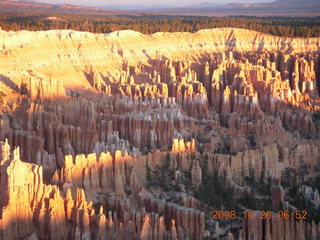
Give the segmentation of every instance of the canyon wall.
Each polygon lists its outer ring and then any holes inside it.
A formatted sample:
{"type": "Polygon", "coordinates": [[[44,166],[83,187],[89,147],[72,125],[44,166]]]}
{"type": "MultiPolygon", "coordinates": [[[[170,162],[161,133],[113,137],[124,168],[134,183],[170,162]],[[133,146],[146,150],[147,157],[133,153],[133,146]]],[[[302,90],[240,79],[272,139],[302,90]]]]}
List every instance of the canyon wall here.
{"type": "Polygon", "coordinates": [[[299,53],[319,50],[320,39],[316,38],[300,39],[282,38],[242,29],[224,28],[220,29],[202,30],[196,33],[156,33],[151,36],[128,30],[114,32],[107,34],[96,34],[66,30],[57,30],[33,32],[24,31],[14,32],[0,31],[0,70],[1,74],[13,80],[16,84],[22,81],[27,81],[30,75],[38,78],[55,79],[63,82],[64,86],[73,87],[89,86],[87,79],[91,72],[95,72],[103,78],[115,82],[120,81],[117,69],[121,68],[123,61],[136,66],[139,62],[146,63],[150,60],[165,58],[181,60],[189,56],[199,56],[205,53],[235,51],[261,51],[265,50],[272,51],[294,52],[299,53]]]}

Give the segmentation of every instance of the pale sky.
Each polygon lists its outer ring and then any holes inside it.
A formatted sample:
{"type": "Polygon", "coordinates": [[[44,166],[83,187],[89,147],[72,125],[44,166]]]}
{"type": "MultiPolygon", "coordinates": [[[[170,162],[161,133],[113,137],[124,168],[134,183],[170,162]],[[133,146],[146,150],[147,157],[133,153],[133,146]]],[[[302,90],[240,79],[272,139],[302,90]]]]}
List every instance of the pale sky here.
{"type": "Polygon", "coordinates": [[[206,2],[213,3],[230,3],[234,2],[243,3],[255,3],[272,2],[272,0],[187,0],[189,1],[183,0],[128,0],[74,0],[38,0],[36,1],[45,3],[54,4],[69,4],[87,6],[98,6],[121,5],[146,5],[144,6],[151,5],[163,5],[182,6],[186,6],[194,4],[206,2]]]}

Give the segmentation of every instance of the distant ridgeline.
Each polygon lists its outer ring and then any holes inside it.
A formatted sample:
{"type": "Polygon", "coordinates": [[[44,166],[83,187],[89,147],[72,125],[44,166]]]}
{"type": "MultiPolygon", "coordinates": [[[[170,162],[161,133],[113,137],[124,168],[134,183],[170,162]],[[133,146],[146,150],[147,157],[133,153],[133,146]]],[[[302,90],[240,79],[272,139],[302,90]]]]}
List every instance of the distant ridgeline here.
{"type": "Polygon", "coordinates": [[[20,16],[15,13],[1,13],[0,20],[0,26],[2,30],[32,30],[71,29],[79,31],[84,31],[96,33],[106,33],[118,30],[122,30],[131,29],[146,34],[151,34],[157,32],[195,32],[202,29],[228,27],[244,28],[278,36],[291,37],[320,37],[320,17],[309,18],[303,17],[244,17],[240,16],[234,17],[203,17],[181,16],[153,16],[149,15],[137,16],[111,16],[63,14],[20,13],[20,16]]]}
{"type": "Polygon", "coordinates": [[[31,0],[0,0],[0,3],[2,1],[3,2],[7,2],[5,1],[12,2],[25,2],[34,3],[37,1],[31,0]]]}

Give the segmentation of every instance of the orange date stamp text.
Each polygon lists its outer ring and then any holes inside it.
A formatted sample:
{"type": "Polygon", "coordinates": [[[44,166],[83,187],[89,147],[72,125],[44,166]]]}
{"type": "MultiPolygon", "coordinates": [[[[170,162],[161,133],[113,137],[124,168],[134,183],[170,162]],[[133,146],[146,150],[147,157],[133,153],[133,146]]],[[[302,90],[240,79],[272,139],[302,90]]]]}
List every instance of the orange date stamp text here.
{"type": "Polygon", "coordinates": [[[211,212],[212,215],[211,218],[212,219],[218,220],[221,219],[270,219],[274,218],[281,219],[288,219],[292,218],[298,220],[307,220],[307,218],[308,214],[306,210],[299,210],[295,211],[281,210],[276,212],[268,211],[262,211],[258,210],[254,211],[252,210],[239,212],[233,211],[216,210],[211,212]]]}

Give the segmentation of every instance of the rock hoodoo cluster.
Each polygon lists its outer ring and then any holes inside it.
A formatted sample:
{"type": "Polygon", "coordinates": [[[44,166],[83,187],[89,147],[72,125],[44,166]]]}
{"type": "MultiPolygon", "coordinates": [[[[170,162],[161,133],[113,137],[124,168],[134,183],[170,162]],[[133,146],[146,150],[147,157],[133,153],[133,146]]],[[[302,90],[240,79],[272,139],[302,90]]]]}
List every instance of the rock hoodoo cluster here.
{"type": "MultiPolygon", "coordinates": [[[[4,46],[0,51],[0,91],[4,93],[0,121],[0,240],[15,239],[116,239],[199,240],[207,236],[235,239],[282,239],[292,233],[298,239],[320,239],[320,227],[316,222],[243,219],[236,234],[229,233],[218,226],[214,232],[211,227],[210,214],[200,202],[201,198],[196,193],[203,188],[207,174],[216,173],[225,178],[228,184],[235,185],[239,196],[251,194],[253,190],[242,186],[248,176],[252,181],[271,182],[270,199],[274,206],[286,205],[285,191],[280,184],[284,169],[300,169],[303,162],[307,177],[319,174],[320,155],[319,126],[320,39],[294,39],[275,37],[247,30],[229,29],[202,30],[196,33],[158,33],[148,36],[132,31],[123,31],[102,35],[70,31],[22,32],[0,32],[0,41],[4,46]]],[[[304,185],[301,191],[312,198],[313,202],[320,203],[318,191],[304,185]]]]}

